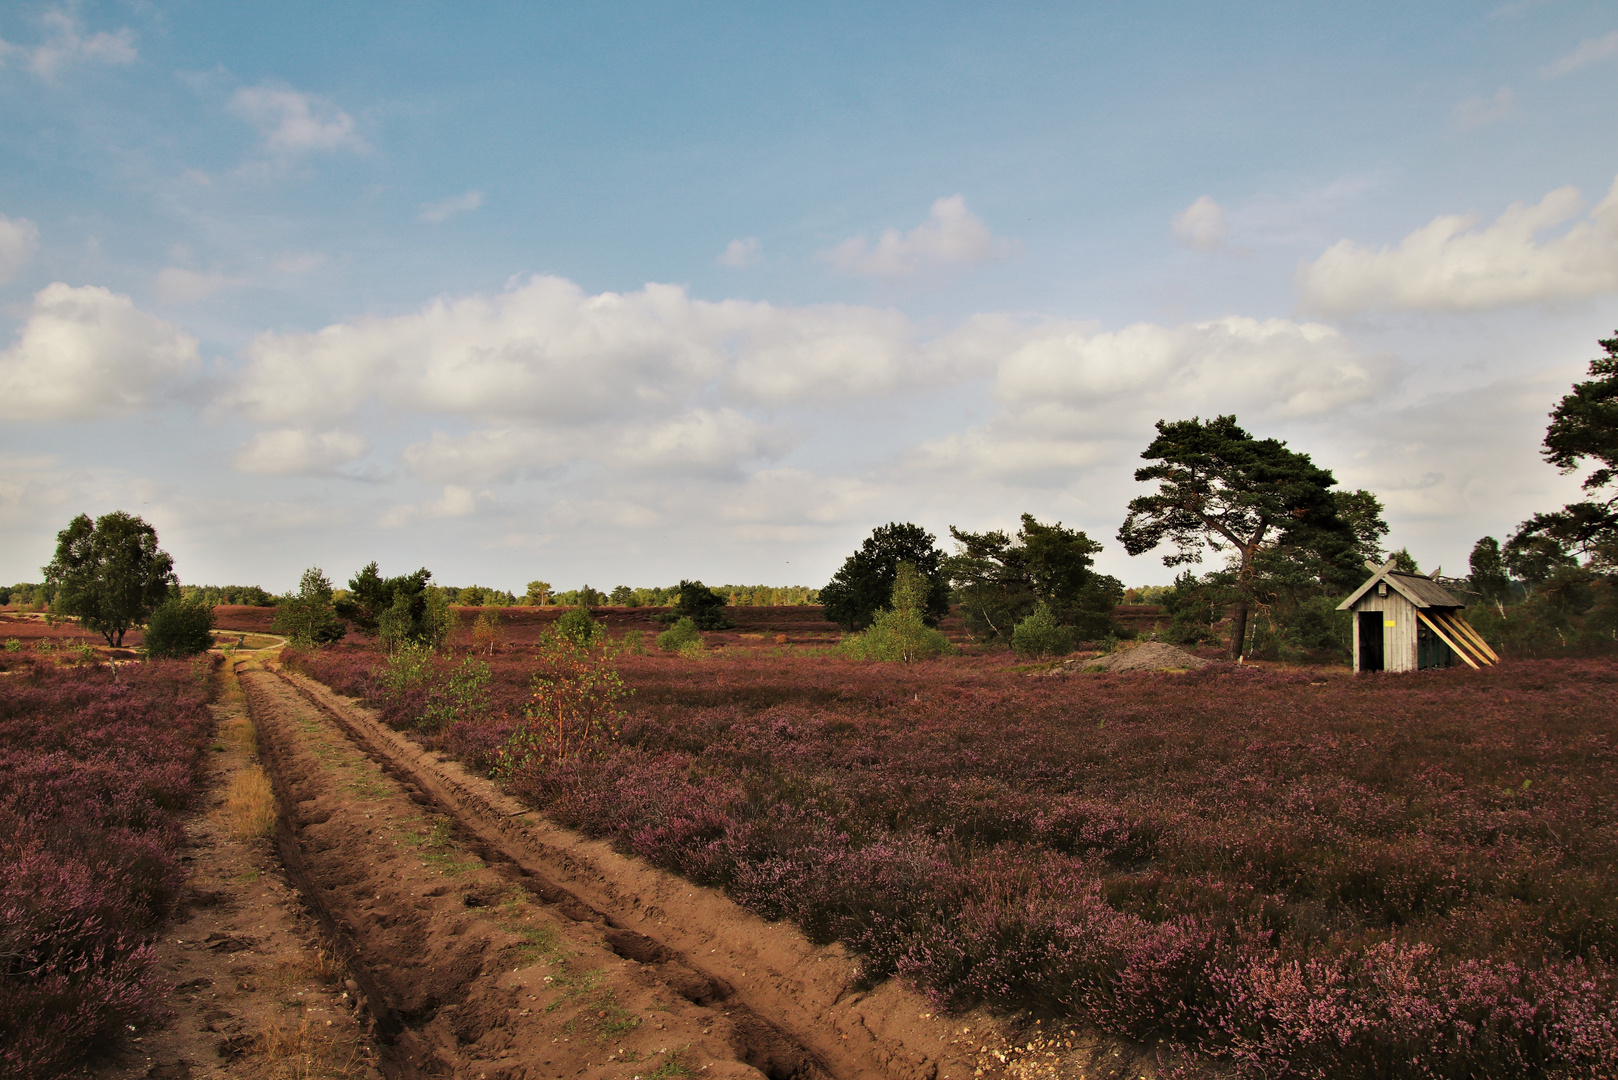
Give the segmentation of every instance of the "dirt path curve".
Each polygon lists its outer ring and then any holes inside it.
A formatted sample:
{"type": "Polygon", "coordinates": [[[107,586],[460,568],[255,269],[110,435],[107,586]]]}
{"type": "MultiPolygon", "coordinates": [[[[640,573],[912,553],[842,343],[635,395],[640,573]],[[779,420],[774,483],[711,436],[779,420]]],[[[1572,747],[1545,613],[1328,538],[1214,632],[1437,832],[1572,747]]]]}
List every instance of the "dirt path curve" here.
{"type": "Polygon", "coordinates": [[[277,841],[290,875],[330,930],[354,952],[347,965],[385,1043],[384,1072],[403,1077],[442,1075],[478,1080],[525,1080],[582,1075],[634,1078],[684,1075],[814,1080],[956,1080],[1004,1073],[1009,1047],[981,1017],[940,1019],[924,1000],[889,983],[862,993],[855,962],[838,947],[815,948],[789,927],[759,920],[711,890],[701,889],[545,822],[482,779],[424,749],[317,682],[279,671],[244,671],[241,677],[284,814],[277,841]]]}

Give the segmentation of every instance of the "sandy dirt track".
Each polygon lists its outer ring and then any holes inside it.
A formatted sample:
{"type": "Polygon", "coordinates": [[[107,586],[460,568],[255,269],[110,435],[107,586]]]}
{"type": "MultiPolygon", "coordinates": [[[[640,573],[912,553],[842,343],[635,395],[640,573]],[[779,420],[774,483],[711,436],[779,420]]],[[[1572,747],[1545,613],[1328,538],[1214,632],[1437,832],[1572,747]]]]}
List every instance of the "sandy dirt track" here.
{"type": "Polygon", "coordinates": [[[862,988],[856,963],[838,947],[815,947],[788,926],[764,922],[723,898],[546,822],[476,776],[379,723],[369,712],[301,675],[261,670],[240,675],[284,814],[277,841],[290,877],[348,955],[348,969],[375,1023],[384,1072],[396,1077],[451,1076],[482,1080],[578,1076],[667,1076],[953,1080],[990,1075],[1116,1075],[1128,1067],[1100,1047],[1065,1046],[1031,1032],[1011,1041],[984,1016],[939,1018],[925,1000],[890,983],[862,988]]]}

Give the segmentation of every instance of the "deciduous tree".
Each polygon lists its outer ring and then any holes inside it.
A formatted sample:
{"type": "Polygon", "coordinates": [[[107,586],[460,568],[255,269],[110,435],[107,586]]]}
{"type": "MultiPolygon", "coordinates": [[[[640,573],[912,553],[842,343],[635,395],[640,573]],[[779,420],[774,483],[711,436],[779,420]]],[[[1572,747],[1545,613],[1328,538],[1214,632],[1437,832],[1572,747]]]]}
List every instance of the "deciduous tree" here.
{"type": "Polygon", "coordinates": [[[119,510],[92,521],[86,513],[75,517],[59,535],[54,559],[44,570],[47,585],[54,587],[53,611],[78,618],[82,624],[102,635],[110,646],[121,646],[126,631],[142,622],[178,588],[171,556],[159,549],[156,529],[139,517],[119,510]]]}
{"type": "Polygon", "coordinates": [[[945,555],[935,546],[935,537],[920,526],[909,523],[891,523],[877,528],[845,562],[819,596],[826,618],[848,630],[857,630],[869,625],[876,612],[888,604],[897,578],[897,568],[900,563],[909,563],[928,583],[923,619],[930,627],[949,612],[949,582],[943,567],[945,555]]]}

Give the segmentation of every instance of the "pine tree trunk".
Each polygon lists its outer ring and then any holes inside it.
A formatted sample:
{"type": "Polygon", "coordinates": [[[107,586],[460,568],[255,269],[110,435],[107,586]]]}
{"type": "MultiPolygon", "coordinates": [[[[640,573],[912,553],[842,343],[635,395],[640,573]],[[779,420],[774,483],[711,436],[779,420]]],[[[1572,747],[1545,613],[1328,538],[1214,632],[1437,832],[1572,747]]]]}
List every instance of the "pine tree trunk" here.
{"type": "Polygon", "coordinates": [[[1233,618],[1230,643],[1231,655],[1233,660],[1238,660],[1242,657],[1248,618],[1248,601],[1244,598],[1237,601],[1233,618]]]}

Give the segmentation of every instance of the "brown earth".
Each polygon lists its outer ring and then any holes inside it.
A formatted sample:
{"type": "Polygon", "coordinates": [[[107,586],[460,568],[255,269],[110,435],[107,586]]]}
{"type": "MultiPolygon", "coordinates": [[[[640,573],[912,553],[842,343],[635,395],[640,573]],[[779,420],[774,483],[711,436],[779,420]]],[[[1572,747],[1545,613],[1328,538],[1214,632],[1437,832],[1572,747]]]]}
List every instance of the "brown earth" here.
{"type": "Polygon", "coordinates": [[[156,946],[173,1023],[138,1033],[113,1054],[78,1070],[88,1080],[236,1080],[342,1080],[449,1077],[459,1080],[538,1080],[584,1076],[631,1080],[685,1076],[825,1080],[965,1080],[969,1077],[1152,1077],[1143,1049],[1034,1016],[948,1015],[891,981],[867,986],[855,959],[839,946],[815,947],[788,925],[765,922],[725,898],[553,825],[511,800],[494,785],[379,723],[373,714],[311,680],[276,670],[268,652],[221,658],[220,735],[205,763],[206,806],[187,817],[184,859],[191,871],[186,901],[156,946]],[[258,761],[268,772],[278,804],[274,837],[240,837],[229,816],[224,792],[258,761]]]}
{"type": "Polygon", "coordinates": [[[1047,673],[1053,675],[1066,674],[1078,671],[1129,672],[1137,671],[1191,670],[1207,666],[1211,661],[1172,645],[1160,642],[1144,642],[1139,644],[1122,648],[1112,653],[1069,660],[1047,673]]]}
{"type": "Polygon", "coordinates": [[[980,1076],[1142,1076],[1141,1056],[1119,1045],[1027,1018],[940,1016],[926,1000],[892,983],[863,985],[856,961],[839,947],[815,947],[789,926],[764,922],[730,901],[544,821],[480,778],[377,722],[372,714],[309,679],[243,664],[242,679],[284,815],[276,842],[290,877],[339,946],[359,999],[373,1020],[382,1071],[390,1077],[449,1076],[471,1080],[539,1080],[550,1077],[733,1077],[958,1080],[980,1076]]]}
{"type": "Polygon", "coordinates": [[[236,835],[225,798],[233,780],[255,763],[254,738],[233,672],[222,666],[220,703],[213,707],[221,729],[204,763],[205,805],[182,819],[186,834],[180,857],[190,872],[182,904],[156,944],[158,968],[174,1020],[167,1027],[136,1033],[110,1056],[84,1068],[79,1074],[101,1080],[198,1080],[217,1076],[248,1080],[358,1080],[378,1077],[367,1015],[357,1012],[340,962],[281,871],[280,862],[268,838],[236,835]]]}

